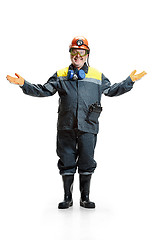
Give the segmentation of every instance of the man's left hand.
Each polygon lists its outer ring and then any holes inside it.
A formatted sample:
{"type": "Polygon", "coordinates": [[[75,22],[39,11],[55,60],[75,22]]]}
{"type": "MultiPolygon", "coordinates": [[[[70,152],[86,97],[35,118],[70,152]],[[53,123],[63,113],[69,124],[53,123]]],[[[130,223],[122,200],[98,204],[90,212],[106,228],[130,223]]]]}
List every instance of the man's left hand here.
{"type": "Polygon", "coordinates": [[[148,74],[144,71],[142,72],[136,75],[135,76],[136,70],[134,70],[130,75],[131,78],[133,82],[134,82],[140,79],[145,75],[148,74]]]}

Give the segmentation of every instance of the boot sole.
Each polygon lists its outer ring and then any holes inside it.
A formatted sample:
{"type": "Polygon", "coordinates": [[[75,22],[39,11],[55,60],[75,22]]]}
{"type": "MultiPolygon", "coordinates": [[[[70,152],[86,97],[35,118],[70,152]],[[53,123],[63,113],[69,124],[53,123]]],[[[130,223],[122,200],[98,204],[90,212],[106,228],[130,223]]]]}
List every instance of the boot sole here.
{"type": "Polygon", "coordinates": [[[94,209],[95,207],[95,203],[86,203],[80,202],[80,206],[86,208],[90,209],[94,209]]]}
{"type": "Polygon", "coordinates": [[[60,203],[58,206],[58,209],[67,209],[72,206],[73,206],[73,202],[69,202],[71,203],[64,205],[66,204],[61,203],[63,204],[60,203]]]}

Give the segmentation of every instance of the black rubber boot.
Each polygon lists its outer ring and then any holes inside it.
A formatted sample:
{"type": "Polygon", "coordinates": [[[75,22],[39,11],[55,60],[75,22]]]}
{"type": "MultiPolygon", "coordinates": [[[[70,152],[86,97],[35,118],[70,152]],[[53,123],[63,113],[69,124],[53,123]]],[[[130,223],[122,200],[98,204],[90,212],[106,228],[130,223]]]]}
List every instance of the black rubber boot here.
{"type": "Polygon", "coordinates": [[[80,190],[81,194],[80,205],[81,206],[85,208],[95,208],[95,203],[90,201],[89,198],[90,186],[91,176],[93,175],[89,174],[91,175],[84,175],[80,174],[80,190]]]}
{"type": "Polygon", "coordinates": [[[74,175],[63,175],[62,177],[63,181],[64,191],[64,201],[60,203],[59,202],[58,208],[61,209],[66,209],[72,206],[73,204],[72,195],[73,187],[74,175]]]}

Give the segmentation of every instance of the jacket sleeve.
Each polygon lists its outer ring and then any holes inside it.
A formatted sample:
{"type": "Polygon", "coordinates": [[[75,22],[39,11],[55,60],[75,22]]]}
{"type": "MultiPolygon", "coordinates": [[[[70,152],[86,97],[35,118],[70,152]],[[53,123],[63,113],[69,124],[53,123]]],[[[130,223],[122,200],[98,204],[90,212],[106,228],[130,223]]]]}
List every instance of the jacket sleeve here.
{"type": "Polygon", "coordinates": [[[118,96],[123,94],[131,90],[133,87],[134,82],[131,80],[130,76],[125,80],[119,83],[114,83],[116,84],[111,85],[110,81],[102,74],[102,94],[103,92],[105,96],[113,97],[114,96],[118,96]]]}
{"type": "Polygon", "coordinates": [[[28,82],[25,79],[25,82],[23,86],[21,87],[23,91],[23,93],[31,96],[38,97],[44,97],[51,96],[55,94],[57,90],[57,73],[56,73],[51,77],[50,77],[48,81],[43,85],[39,84],[32,84],[28,82]]]}

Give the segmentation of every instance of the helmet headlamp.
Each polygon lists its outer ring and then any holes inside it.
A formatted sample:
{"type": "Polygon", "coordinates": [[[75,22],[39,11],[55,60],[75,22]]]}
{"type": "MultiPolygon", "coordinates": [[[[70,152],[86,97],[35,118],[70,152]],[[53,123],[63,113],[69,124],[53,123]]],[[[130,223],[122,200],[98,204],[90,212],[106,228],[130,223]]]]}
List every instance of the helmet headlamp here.
{"type": "Polygon", "coordinates": [[[88,49],[88,54],[90,50],[88,46],[89,45],[86,45],[82,39],[78,39],[76,42],[77,46],[79,46],[79,47],[83,45],[87,47],[88,49]]]}
{"type": "Polygon", "coordinates": [[[77,41],[77,45],[80,46],[84,45],[84,44],[83,40],[79,39],[77,41]]]}

